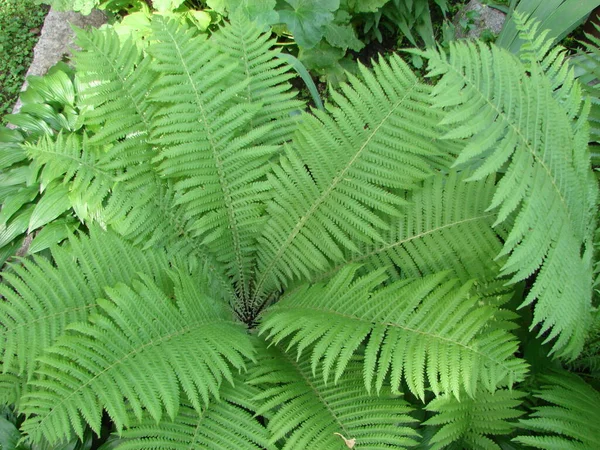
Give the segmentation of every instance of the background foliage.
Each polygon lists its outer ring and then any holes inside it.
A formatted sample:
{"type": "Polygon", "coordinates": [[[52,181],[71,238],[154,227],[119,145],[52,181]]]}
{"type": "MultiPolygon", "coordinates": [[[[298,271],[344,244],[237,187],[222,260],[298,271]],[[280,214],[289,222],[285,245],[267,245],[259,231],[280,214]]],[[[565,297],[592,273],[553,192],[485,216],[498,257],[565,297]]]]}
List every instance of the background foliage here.
{"type": "Polygon", "coordinates": [[[41,29],[46,12],[46,8],[39,8],[33,0],[0,0],[0,117],[10,112],[15,104],[24,80],[24,75],[30,64],[33,54],[33,48],[41,29]]]}

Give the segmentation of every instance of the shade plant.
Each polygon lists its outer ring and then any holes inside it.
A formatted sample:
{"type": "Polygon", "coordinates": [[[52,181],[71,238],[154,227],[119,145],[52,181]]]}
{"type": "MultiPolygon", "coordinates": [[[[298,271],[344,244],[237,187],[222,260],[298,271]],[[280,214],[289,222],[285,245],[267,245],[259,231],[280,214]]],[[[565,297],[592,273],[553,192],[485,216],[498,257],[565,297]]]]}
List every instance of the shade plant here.
{"type": "Polygon", "coordinates": [[[549,47],[535,25],[521,21],[523,45],[519,56],[483,43],[452,43],[447,50],[419,52],[428,63],[429,82],[418,77],[398,55],[380,59],[335,91],[325,109],[306,112],[288,83],[292,75],[270,36],[240,16],[209,37],[182,22],[155,15],[145,47],[119,37],[112,29],[77,33],[81,51],[76,54],[78,128],[48,134],[21,147],[29,157],[42,192],[65,201],[83,226],[47,254],[14,261],[2,273],[0,316],[1,396],[25,419],[19,424],[24,444],[53,446],[111,428],[115,436],[110,449],[182,448],[299,449],[444,447],[481,448],[563,445],[567,448],[594,448],[598,434],[597,389],[575,373],[592,375],[585,351],[598,323],[593,297],[597,186],[589,162],[589,104],[560,47],[549,47]]]}

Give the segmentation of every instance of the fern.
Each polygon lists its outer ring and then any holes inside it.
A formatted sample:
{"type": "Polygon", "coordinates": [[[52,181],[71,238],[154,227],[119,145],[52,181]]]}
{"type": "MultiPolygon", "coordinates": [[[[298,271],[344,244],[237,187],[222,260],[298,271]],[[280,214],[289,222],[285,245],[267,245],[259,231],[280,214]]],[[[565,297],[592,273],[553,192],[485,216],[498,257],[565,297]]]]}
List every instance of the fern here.
{"type": "Polygon", "coordinates": [[[383,61],[375,66],[373,75],[362,67],[361,72],[364,82],[352,77],[351,84],[343,87],[343,94],[331,95],[338,106],[330,108],[329,114],[318,111],[303,120],[293,143],[269,178],[274,190],[274,197],[267,207],[269,219],[259,243],[257,280],[254,301],[257,305],[265,294],[285,286],[291,279],[310,276],[313,272],[329,268],[329,260],[342,261],[345,249],[357,251],[356,240],[381,240],[381,232],[389,227],[380,214],[398,215],[398,207],[407,202],[390,190],[416,188],[419,182],[431,174],[431,160],[440,154],[433,142],[438,135],[437,126],[440,117],[428,107],[429,87],[421,83],[398,57],[383,61]]]}
{"type": "Polygon", "coordinates": [[[131,287],[121,284],[106,289],[107,299],[97,300],[102,313],[91,316],[88,323],[72,323],[62,337],[40,357],[41,364],[34,379],[29,382],[34,389],[23,398],[22,410],[26,415],[36,413],[24,423],[22,429],[35,440],[43,436],[52,444],[64,437],[65,419],[82,439],[85,422],[99,435],[103,407],[107,411],[119,431],[131,423],[123,402],[125,397],[138,421],[145,409],[157,422],[162,416],[164,409],[172,420],[178,412],[181,391],[198,412],[209,403],[209,396],[219,396],[219,386],[224,379],[234,382],[229,364],[238,369],[245,367],[244,358],[252,355],[252,345],[240,325],[233,322],[224,308],[201,292],[191,275],[177,272],[173,276],[175,304],[169,299],[170,292],[165,292],[147,277],[141,277],[141,282],[133,282],[131,287]],[[203,355],[202,364],[194,363],[194,355],[203,355]]]}
{"type": "Polygon", "coordinates": [[[173,449],[173,450],[184,449],[188,450],[210,448],[215,450],[236,448],[241,450],[270,449],[267,431],[248,410],[254,411],[258,408],[252,398],[258,394],[258,390],[244,383],[243,377],[235,376],[235,386],[224,385],[220,392],[221,402],[213,402],[199,412],[184,401],[180,405],[178,414],[172,421],[164,418],[158,423],[150,417],[144,419],[138,424],[123,432],[123,442],[117,447],[122,450],[173,449]]]}
{"type": "Polygon", "coordinates": [[[268,310],[261,319],[261,333],[267,333],[267,339],[277,343],[288,337],[292,337],[289,347],[297,347],[298,356],[309,346],[314,345],[311,352],[311,362],[313,374],[319,364],[323,365],[323,380],[327,382],[332,371],[334,380],[339,380],[352,356],[365,341],[364,382],[369,392],[374,384],[379,392],[387,375],[396,390],[404,378],[411,392],[424,399],[426,378],[435,393],[448,392],[458,397],[463,389],[470,395],[474,395],[475,387],[481,382],[491,390],[504,383],[511,384],[522,379],[527,370],[523,362],[512,357],[517,347],[506,331],[485,329],[487,323],[494,311],[483,306],[475,308],[478,299],[469,295],[469,284],[457,288],[455,280],[448,280],[444,273],[413,280],[399,281],[379,290],[375,289],[385,278],[379,270],[355,280],[356,267],[349,266],[340,271],[329,283],[306,286],[283,298],[268,310]],[[447,371],[448,366],[456,369],[447,371]]]}
{"type": "Polygon", "coordinates": [[[367,273],[385,266],[391,279],[412,278],[449,270],[464,283],[473,279],[490,280],[498,275],[500,267],[491,262],[501,249],[501,241],[491,227],[495,220],[495,213],[485,210],[493,196],[494,181],[491,177],[477,182],[467,183],[468,173],[451,172],[434,176],[426,180],[422,189],[416,191],[413,195],[407,194],[407,200],[412,202],[403,215],[390,219],[390,229],[383,234],[383,242],[374,242],[360,247],[358,252],[348,252],[344,265],[361,263],[367,273]]]}
{"type": "MultiPolygon", "coordinates": [[[[534,63],[518,71],[519,61],[513,55],[494,47],[463,43],[451,45],[449,56],[434,50],[428,51],[430,76],[443,76],[434,89],[434,105],[449,112],[442,122],[455,128],[445,135],[445,139],[469,139],[455,165],[473,165],[476,169],[472,179],[479,179],[506,166],[506,172],[498,184],[490,209],[497,209],[497,225],[513,215],[517,218],[500,255],[509,255],[502,272],[512,275],[512,282],[523,280],[537,272],[535,284],[521,306],[536,302],[532,326],[539,325],[547,341],[554,340],[553,351],[562,356],[574,357],[581,351],[590,322],[592,278],[591,255],[591,234],[594,230],[596,191],[595,182],[589,167],[585,122],[587,113],[580,103],[581,97],[567,86],[573,85],[572,74],[555,73],[561,65],[560,56],[552,52],[539,68],[534,63]],[[556,80],[565,88],[557,93],[556,80]],[[571,122],[575,113],[580,115],[576,123],[571,122]],[[516,101],[520,98],[527,98],[528,102],[516,101]],[[544,70],[552,72],[550,77],[546,76],[544,70]]],[[[535,45],[532,51],[542,60],[547,47],[539,49],[535,45]]]]}
{"type": "Polygon", "coordinates": [[[517,436],[516,441],[536,448],[547,449],[590,449],[600,447],[600,411],[598,407],[600,400],[600,394],[584,382],[578,377],[563,372],[545,377],[546,384],[535,396],[549,404],[545,406],[536,406],[533,413],[527,418],[521,421],[522,427],[531,431],[526,435],[517,436]]]}
{"type": "Polygon", "coordinates": [[[571,440],[574,447],[598,446],[576,423],[596,420],[589,411],[598,394],[592,386],[559,371],[539,393],[531,392],[540,376],[578,356],[568,367],[595,381],[592,288],[592,239],[597,187],[592,181],[588,152],[588,104],[561,49],[549,47],[534,25],[521,24],[525,49],[519,57],[483,44],[452,43],[450,51],[426,51],[435,85],[423,83],[398,56],[381,59],[349,79],[323,111],[304,112],[289,83],[290,73],[272,38],[240,17],[207,36],[177,20],[155,16],[143,44],[118,37],[112,29],[78,33],[76,105],[81,124],[21,147],[18,139],[1,149],[0,193],[6,195],[1,213],[0,242],[10,244],[30,227],[51,221],[36,239],[55,227],[82,222],[64,243],[33,257],[11,263],[2,274],[0,313],[1,398],[18,409],[24,445],[42,448],[113,433],[114,448],[317,448],[508,448],[518,425],[528,430],[516,442],[534,446],[571,440]],[[516,425],[521,408],[535,412],[516,425]]]}
{"type": "MultiPolygon", "coordinates": [[[[237,99],[248,93],[250,82],[248,78],[237,81],[236,67],[238,63],[210,42],[199,44],[190,30],[178,33],[177,23],[155,19],[154,26],[156,43],[149,47],[158,68],[169,74],[162,77],[154,87],[153,96],[161,104],[160,113],[154,115],[152,141],[163,148],[158,157],[158,171],[164,177],[174,180],[178,195],[177,204],[184,208],[186,219],[193,221],[192,231],[226,265],[228,274],[234,281],[237,293],[243,302],[247,302],[253,261],[252,249],[261,228],[262,202],[266,199],[268,187],[264,180],[268,167],[265,163],[279,149],[272,145],[262,145],[265,135],[277,127],[277,116],[262,114],[258,121],[265,123],[254,127],[242,136],[237,135],[238,130],[250,127],[254,116],[260,111],[262,105],[249,99],[244,102],[237,99]]],[[[262,43],[268,49],[268,42],[262,43]]]]}
{"type": "Polygon", "coordinates": [[[105,287],[121,283],[131,284],[137,278],[137,273],[144,273],[154,278],[155,282],[162,286],[166,283],[165,271],[169,266],[164,252],[144,252],[124,242],[112,233],[103,233],[93,228],[90,238],[70,239],[70,245],[53,249],[52,262],[42,257],[35,257],[33,261],[11,266],[13,272],[3,272],[4,283],[0,287],[0,293],[6,301],[0,302],[0,311],[3,326],[0,338],[4,374],[10,372],[31,378],[38,359],[46,348],[53,344],[56,338],[61,335],[70,322],[83,321],[97,308],[98,299],[104,296],[105,287]]]}
{"type": "Polygon", "coordinates": [[[364,391],[361,364],[354,360],[350,361],[346,372],[337,384],[326,384],[322,379],[313,378],[310,359],[304,356],[296,360],[276,346],[259,352],[258,365],[252,374],[251,382],[265,390],[254,398],[263,405],[256,412],[264,413],[281,405],[269,421],[272,445],[279,440],[286,442],[280,447],[284,449],[309,448],[324,448],[333,449],[354,448],[343,441],[349,440],[358,448],[381,449],[393,447],[398,448],[414,445],[417,434],[409,425],[415,420],[407,415],[410,410],[405,402],[387,392],[381,392],[379,396],[371,396],[364,391]]]}
{"type": "Polygon", "coordinates": [[[427,406],[427,410],[437,412],[435,416],[425,421],[424,425],[435,427],[438,429],[429,441],[432,450],[442,449],[453,443],[469,448],[478,449],[498,449],[502,448],[489,436],[509,434],[517,427],[513,420],[520,416],[522,412],[516,409],[521,403],[520,399],[525,395],[522,391],[500,390],[493,393],[483,391],[477,392],[473,398],[462,398],[460,401],[451,396],[439,397],[431,401],[427,406]]]}

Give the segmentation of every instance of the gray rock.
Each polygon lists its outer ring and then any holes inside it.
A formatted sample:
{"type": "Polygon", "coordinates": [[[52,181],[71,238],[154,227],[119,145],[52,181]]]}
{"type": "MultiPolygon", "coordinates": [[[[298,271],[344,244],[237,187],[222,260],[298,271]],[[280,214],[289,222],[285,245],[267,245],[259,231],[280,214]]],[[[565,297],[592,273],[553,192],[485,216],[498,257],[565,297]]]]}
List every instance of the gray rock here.
{"type": "MultiPolygon", "coordinates": [[[[107,22],[107,17],[102,11],[94,10],[88,17],[75,12],[59,12],[51,9],[46,17],[39,40],[34,49],[34,55],[32,63],[27,72],[26,76],[33,75],[42,76],[55,64],[71,54],[71,50],[74,46],[75,33],[71,27],[72,25],[81,28],[99,27],[107,22]]],[[[19,112],[21,106],[20,99],[13,109],[13,113],[19,112]]],[[[25,90],[27,86],[26,81],[21,90],[25,90]]]]}
{"type": "Polygon", "coordinates": [[[456,28],[456,38],[478,38],[486,29],[495,34],[500,33],[504,24],[506,17],[504,13],[494,8],[484,5],[480,0],[471,0],[455,17],[453,21],[456,28]],[[467,20],[469,25],[466,30],[460,23],[463,19],[467,20]]]}

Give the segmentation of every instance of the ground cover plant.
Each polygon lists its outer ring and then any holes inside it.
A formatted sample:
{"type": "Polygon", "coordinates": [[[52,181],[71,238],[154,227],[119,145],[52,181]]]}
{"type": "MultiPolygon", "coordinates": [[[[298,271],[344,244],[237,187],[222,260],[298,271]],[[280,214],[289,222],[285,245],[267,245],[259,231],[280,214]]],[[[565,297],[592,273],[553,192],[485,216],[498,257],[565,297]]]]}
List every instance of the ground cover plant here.
{"type": "MultiPolygon", "coordinates": [[[[590,103],[560,47],[550,46],[536,26],[515,15],[525,43],[519,56],[483,43],[451,43],[448,50],[418,52],[427,64],[428,80],[420,79],[398,55],[382,58],[335,91],[325,110],[306,112],[288,82],[292,75],[273,40],[241,15],[209,37],[182,22],[154,16],[145,46],[120,37],[112,30],[79,32],[75,82],[68,71],[56,71],[54,83],[38,83],[40,108],[19,119],[42,139],[19,136],[1,148],[8,179],[35,180],[36,205],[24,194],[3,210],[4,234],[27,208],[29,232],[69,209],[82,225],[46,254],[12,262],[2,272],[0,315],[1,398],[10,407],[0,421],[21,448],[54,448],[79,438],[81,448],[147,449],[152,448],[322,449],[431,448],[595,448],[600,444],[597,345],[600,325],[594,296],[594,242],[598,188],[588,157],[590,103]]],[[[10,199],[28,187],[15,183],[10,199]]]]}
{"type": "Polygon", "coordinates": [[[0,117],[10,112],[15,104],[24,81],[24,76],[30,64],[33,54],[33,48],[36,42],[47,10],[40,7],[32,0],[0,0],[0,117]]]}

